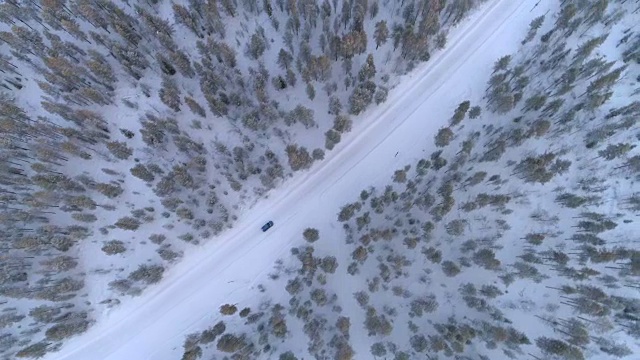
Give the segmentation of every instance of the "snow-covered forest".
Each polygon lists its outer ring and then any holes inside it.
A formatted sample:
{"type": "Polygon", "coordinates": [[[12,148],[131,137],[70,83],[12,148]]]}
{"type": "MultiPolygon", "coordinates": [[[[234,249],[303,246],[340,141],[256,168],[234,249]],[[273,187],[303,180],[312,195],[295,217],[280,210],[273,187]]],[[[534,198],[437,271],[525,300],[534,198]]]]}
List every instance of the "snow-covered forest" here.
{"type": "Polygon", "coordinates": [[[83,332],[111,308],[144,293],[145,288],[161,281],[164,271],[232,225],[239,214],[297,171],[310,168],[346,136],[365,109],[384,102],[400,74],[405,74],[446,45],[448,29],[462,21],[482,1],[466,0],[438,1],[209,0],[205,1],[5,0],[0,4],[0,94],[2,134],[0,186],[0,213],[3,257],[0,266],[0,301],[3,306],[0,336],[0,353],[7,358],[39,357],[57,349],[68,338],[83,332]]]}
{"type": "MultiPolygon", "coordinates": [[[[0,203],[2,247],[0,266],[0,353],[3,358],[37,358],[59,349],[67,340],[86,331],[112,309],[162,283],[163,273],[233,225],[236,219],[298,171],[306,171],[367,121],[367,111],[384,103],[400,79],[447,45],[448,33],[485,1],[475,0],[205,0],[143,1],[71,0],[4,0],[0,5],[0,117],[2,128],[0,203]]],[[[640,3],[636,0],[558,0],[549,12],[532,20],[518,50],[497,59],[485,76],[485,86],[458,100],[445,126],[414,149],[418,160],[387,174],[388,186],[373,188],[364,184],[327,224],[310,221],[287,257],[278,260],[245,303],[212,304],[212,323],[183,339],[182,360],[209,359],[502,359],[627,359],[640,352],[640,254],[635,236],[640,208],[640,153],[635,145],[640,141],[640,3]]]]}
{"type": "Polygon", "coordinates": [[[185,338],[183,360],[214,358],[331,359],[600,359],[635,358],[640,350],[640,258],[637,235],[640,206],[640,154],[636,146],[640,138],[640,36],[637,31],[639,4],[626,1],[567,1],[557,4],[557,11],[533,19],[517,51],[496,59],[493,69],[486,74],[486,86],[477,98],[461,99],[437,134],[416,149],[429,151],[423,158],[390,173],[387,187],[365,187],[339,210],[332,224],[309,222],[287,257],[276,262],[272,271],[257,288],[254,299],[221,305],[210,326],[185,338]]]}

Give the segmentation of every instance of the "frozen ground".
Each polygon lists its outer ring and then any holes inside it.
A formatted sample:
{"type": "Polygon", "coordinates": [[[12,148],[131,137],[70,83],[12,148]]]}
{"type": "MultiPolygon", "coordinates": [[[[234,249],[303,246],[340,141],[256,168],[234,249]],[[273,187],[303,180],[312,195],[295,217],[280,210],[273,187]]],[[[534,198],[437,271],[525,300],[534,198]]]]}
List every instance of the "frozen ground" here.
{"type": "MultiPolygon", "coordinates": [[[[161,284],[106,314],[85,334],[71,340],[57,353],[50,354],[45,359],[77,360],[94,359],[98,353],[101,359],[141,359],[156,360],[181,358],[184,336],[210,322],[220,304],[242,302],[254,294],[253,289],[272,267],[275,260],[288,254],[290,243],[307,227],[334,223],[337,209],[367,185],[385,185],[391,170],[415,161],[424,156],[416,145],[430,141],[461,98],[478,97],[472,90],[482,91],[486,74],[496,58],[513,50],[521,39],[530,20],[546,12],[552,1],[541,1],[535,9],[536,0],[522,1],[495,0],[487,3],[481,10],[452,32],[446,49],[409,75],[392,91],[386,104],[361,114],[364,120],[320,163],[307,172],[298,174],[240,217],[235,227],[204,246],[185,255],[185,260],[169,271],[161,284]],[[259,228],[266,220],[273,220],[276,226],[264,235],[259,228]]],[[[352,341],[358,343],[357,334],[352,341]]]]}

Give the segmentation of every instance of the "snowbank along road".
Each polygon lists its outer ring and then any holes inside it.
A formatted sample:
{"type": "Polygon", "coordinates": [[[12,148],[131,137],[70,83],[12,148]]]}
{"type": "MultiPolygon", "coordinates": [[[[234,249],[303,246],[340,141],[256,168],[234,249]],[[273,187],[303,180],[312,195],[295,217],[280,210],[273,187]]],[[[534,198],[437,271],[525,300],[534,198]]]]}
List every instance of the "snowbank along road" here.
{"type": "Polygon", "coordinates": [[[468,20],[451,32],[448,46],[404,79],[391,93],[386,103],[365,113],[351,134],[311,170],[299,174],[274,191],[241,217],[232,229],[198,249],[186,255],[183,261],[168,272],[161,284],[147,290],[141,297],[130,299],[102,319],[86,333],[71,340],[57,353],[50,353],[45,360],[126,360],[173,360],[181,358],[183,338],[206,324],[222,304],[251,296],[252,288],[273,266],[274,261],[288,253],[291,242],[299,237],[304,228],[322,221],[335,221],[340,205],[357,196],[364,187],[386,182],[394,170],[408,163],[414,163],[422,155],[414,149],[423,144],[432,143],[434,134],[444,125],[460,98],[469,95],[470,89],[482,89],[487,71],[495,59],[514,48],[531,18],[538,16],[549,0],[544,1],[531,12],[537,0],[494,0],[488,2],[468,20]],[[264,234],[260,228],[268,219],[275,222],[275,227],[264,234]]]}

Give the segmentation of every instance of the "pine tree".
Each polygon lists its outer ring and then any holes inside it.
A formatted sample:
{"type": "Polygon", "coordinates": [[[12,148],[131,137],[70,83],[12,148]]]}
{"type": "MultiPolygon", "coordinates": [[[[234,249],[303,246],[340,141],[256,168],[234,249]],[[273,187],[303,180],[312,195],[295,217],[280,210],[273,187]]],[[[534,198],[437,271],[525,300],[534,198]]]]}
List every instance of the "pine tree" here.
{"type": "Polygon", "coordinates": [[[385,44],[388,38],[389,34],[389,32],[386,21],[382,20],[382,21],[377,22],[375,26],[374,37],[376,44],[376,50],[377,50],[379,46],[385,44]]]}
{"type": "Polygon", "coordinates": [[[47,341],[39,341],[41,342],[34,343],[30,345],[25,347],[16,353],[16,357],[21,358],[42,358],[45,354],[49,352],[48,349],[51,343],[47,341]]]}
{"type": "Polygon", "coordinates": [[[180,99],[180,92],[177,86],[173,80],[167,76],[164,76],[162,82],[162,87],[159,92],[160,99],[163,103],[176,112],[180,111],[181,100],[180,99]]]}
{"type": "Polygon", "coordinates": [[[123,217],[118,220],[114,225],[125,230],[129,230],[132,231],[138,229],[138,228],[141,224],[137,219],[130,217],[123,217]]]}
{"type": "Polygon", "coordinates": [[[467,100],[460,103],[456,109],[452,118],[450,122],[451,126],[453,126],[457,125],[463,120],[466,115],[466,114],[470,107],[470,101],[467,100]]]}
{"type": "Polygon", "coordinates": [[[189,58],[182,50],[177,49],[169,53],[171,59],[177,68],[180,73],[184,76],[192,79],[195,75],[194,69],[192,67],[189,58]]]}
{"type": "Polygon", "coordinates": [[[438,132],[435,137],[435,145],[438,147],[444,147],[448,145],[451,141],[453,138],[454,134],[452,130],[448,127],[444,127],[446,128],[441,128],[438,132]]]}
{"type": "Polygon", "coordinates": [[[620,143],[616,144],[609,144],[605,149],[598,151],[598,155],[608,161],[613,160],[619,157],[623,156],[636,147],[636,146],[629,143],[620,143]]]}
{"type": "Polygon", "coordinates": [[[480,117],[482,109],[480,106],[474,106],[469,109],[469,111],[468,115],[470,119],[475,119],[479,117],[480,117]]]}
{"type": "Polygon", "coordinates": [[[144,165],[142,164],[137,164],[132,168],[130,169],[130,173],[134,176],[143,180],[143,181],[150,182],[154,180],[155,178],[154,174],[144,165]]]}
{"type": "Polygon", "coordinates": [[[636,155],[628,159],[623,165],[616,168],[622,168],[632,173],[640,173],[640,155],[636,155]]]}
{"type": "Polygon", "coordinates": [[[358,78],[360,82],[363,82],[368,80],[374,77],[376,73],[376,68],[374,62],[373,55],[369,54],[367,57],[366,61],[363,65],[358,74],[358,78]]]}
{"type": "Polygon", "coordinates": [[[128,275],[128,279],[133,281],[146,283],[148,285],[158,283],[162,278],[163,274],[165,270],[162,265],[154,265],[141,264],[139,267],[128,275]]]}
{"type": "Polygon", "coordinates": [[[339,132],[333,129],[329,129],[325,134],[325,148],[328,150],[332,150],[335,146],[335,145],[341,141],[341,136],[339,132]]]}
{"type": "Polygon", "coordinates": [[[236,17],[236,6],[234,1],[232,0],[220,0],[220,5],[221,3],[222,7],[227,14],[232,17],[236,17]]]}
{"type": "Polygon", "coordinates": [[[119,159],[124,160],[128,159],[132,154],[133,150],[127,146],[124,142],[113,141],[106,144],[106,145],[109,150],[115,157],[119,159]]]}
{"type": "Polygon", "coordinates": [[[334,119],[333,129],[341,133],[343,133],[351,131],[352,125],[352,120],[346,115],[337,115],[334,119]]]}
{"type": "Polygon", "coordinates": [[[295,171],[308,168],[312,165],[313,160],[308,152],[306,148],[297,146],[292,144],[287,146],[285,150],[288,156],[288,162],[292,170],[295,171]]]}
{"type": "Polygon", "coordinates": [[[362,112],[372,102],[373,98],[376,88],[376,84],[371,81],[367,81],[362,83],[355,87],[353,92],[349,99],[349,110],[351,114],[356,115],[362,112]]]}
{"type": "Polygon", "coordinates": [[[181,24],[185,26],[189,29],[196,35],[202,38],[203,36],[200,31],[202,26],[200,25],[197,17],[193,15],[187,8],[181,5],[173,3],[172,6],[175,22],[181,24]]]}
{"type": "Polygon", "coordinates": [[[331,96],[329,99],[329,109],[328,113],[334,115],[339,115],[342,109],[342,104],[339,98],[335,96],[331,96]]]}
{"type": "Polygon", "coordinates": [[[566,29],[569,25],[571,20],[577,14],[578,10],[577,5],[573,3],[569,3],[562,7],[555,24],[559,29],[566,29]]]}
{"type": "Polygon", "coordinates": [[[584,357],[582,353],[578,348],[568,344],[562,341],[546,337],[541,337],[536,340],[536,344],[541,350],[545,354],[562,356],[565,360],[584,360],[584,357]]]}
{"type": "Polygon", "coordinates": [[[441,50],[444,49],[447,43],[447,37],[448,35],[446,31],[441,31],[436,34],[435,42],[436,48],[441,50]]]}
{"type": "Polygon", "coordinates": [[[604,43],[607,38],[609,34],[607,33],[589,40],[579,45],[574,55],[574,61],[581,62],[588,58],[594,50],[604,43]]]}
{"type": "Polygon", "coordinates": [[[111,67],[104,57],[99,53],[90,49],[87,53],[91,56],[91,60],[87,61],[86,65],[93,75],[97,77],[109,90],[114,90],[113,86],[117,80],[113,71],[111,67]]]}
{"type": "Polygon", "coordinates": [[[206,118],[206,112],[204,108],[195,100],[189,96],[185,96],[184,100],[187,105],[193,113],[198,115],[201,117],[206,118]]]}
{"type": "Polygon", "coordinates": [[[381,104],[387,100],[388,93],[388,89],[387,88],[383,86],[379,86],[374,96],[374,100],[377,105],[381,104]]]}
{"type": "Polygon", "coordinates": [[[252,58],[256,60],[262,56],[267,48],[267,46],[263,35],[257,32],[251,36],[251,37],[249,42],[247,46],[247,54],[252,58]]]}
{"type": "Polygon", "coordinates": [[[530,41],[534,38],[537,33],[538,30],[542,25],[544,21],[544,15],[543,15],[532,20],[529,25],[529,29],[527,34],[525,38],[522,42],[522,46],[523,45],[530,41]]]}
{"type": "Polygon", "coordinates": [[[606,91],[617,82],[622,72],[627,68],[627,64],[616,69],[609,73],[598,78],[590,83],[586,90],[584,94],[588,94],[591,96],[598,94],[602,89],[606,89],[606,91]]]}
{"type": "Polygon", "coordinates": [[[525,101],[525,104],[522,110],[526,112],[531,111],[537,111],[541,109],[545,104],[547,99],[547,96],[543,94],[538,94],[532,96],[525,101]]]}
{"type": "Polygon", "coordinates": [[[375,343],[371,346],[370,351],[371,353],[374,357],[383,356],[387,354],[387,352],[383,343],[379,342],[378,342],[376,343],[375,343]]]}
{"type": "Polygon", "coordinates": [[[506,55],[500,58],[494,63],[493,72],[494,73],[501,71],[506,71],[511,61],[511,57],[510,55],[506,55]]]}

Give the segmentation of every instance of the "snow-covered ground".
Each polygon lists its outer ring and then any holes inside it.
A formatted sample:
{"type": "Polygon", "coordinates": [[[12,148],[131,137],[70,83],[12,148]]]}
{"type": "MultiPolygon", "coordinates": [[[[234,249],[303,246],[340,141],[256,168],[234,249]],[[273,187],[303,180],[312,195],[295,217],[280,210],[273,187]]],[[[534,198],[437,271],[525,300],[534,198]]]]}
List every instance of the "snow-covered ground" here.
{"type": "MultiPolygon", "coordinates": [[[[489,2],[468,20],[452,31],[446,48],[406,77],[392,90],[386,103],[361,115],[362,121],[323,161],[318,163],[309,171],[298,174],[242,215],[234,227],[200,248],[185,253],[185,259],[167,273],[161,284],[147,290],[142,296],[130,300],[107,314],[86,333],[68,341],[59,352],[50,354],[44,359],[81,360],[98,358],[114,360],[129,359],[167,360],[181,358],[184,336],[211,322],[221,304],[245,302],[254,295],[257,284],[271,270],[275,259],[287,256],[291,243],[297,240],[305,227],[334,223],[338,208],[367,185],[381,186],[387,183],[391,171],[407,163],[414,163],[426,154],[415,153],[420,144],[429,143],[459,100],[473,96],[473,91],[481,91],[486,80],[485,75],[497,57],[512,52],[523,37],[530,20],[547,12],[554,2],[533,0],[521,1],[497,0],[489,2]],[[260,226],[268,220],[273,220],[276,226],[265,234],[260,231],[260,226]]],[[[355,332],[353,342],[358,343],[361,335],[355,332]]]]}

